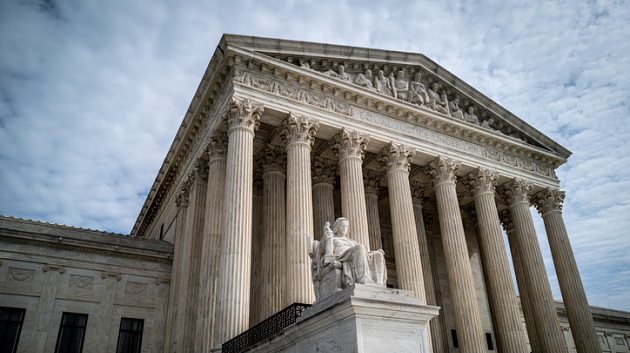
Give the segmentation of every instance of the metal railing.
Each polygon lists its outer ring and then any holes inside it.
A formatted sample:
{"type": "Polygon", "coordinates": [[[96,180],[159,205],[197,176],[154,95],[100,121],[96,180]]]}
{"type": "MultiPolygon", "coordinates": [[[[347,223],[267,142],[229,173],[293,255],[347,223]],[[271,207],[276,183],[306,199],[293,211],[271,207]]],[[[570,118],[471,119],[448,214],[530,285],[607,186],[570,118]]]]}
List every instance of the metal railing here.
{"type": "Polygon", "coordinates": [[[271,338],[280,333],[285,329],[296,322],[297,318],[301,316],[302,312],[307,308],[311,306],[310,304],[294,303],[246,331],[230,340],[226,342],[222,345],[222,353],[240,353],[257,344],[271,338]]]}

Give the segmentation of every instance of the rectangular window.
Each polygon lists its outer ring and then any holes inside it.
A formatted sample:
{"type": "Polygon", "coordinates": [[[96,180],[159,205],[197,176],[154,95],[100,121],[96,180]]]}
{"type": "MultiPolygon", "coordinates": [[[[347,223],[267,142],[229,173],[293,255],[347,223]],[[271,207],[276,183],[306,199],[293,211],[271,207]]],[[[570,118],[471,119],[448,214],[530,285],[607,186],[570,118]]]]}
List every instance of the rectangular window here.
{"type": "Polygon", "coordinates": [[[56,346],[55,353],[81,353],[83,346],[86,328],[88,316],[87,314],[67,313],[63,313],[56,346]]]}
{"type": "Polygon", "coordinates": [[[453,345],[454,348],[458,348],[458,341],[457,334],[455,329],[451,329],[451,333],[452,337],[453,345]]]}
{"type": "Polygon", "coordinates": [[[492,335],[491,333],[485,333],[485,334],[487,345],[488,350],[493,351],[494,349],[492,335]]]}
{"type": "Polygon", "coordinates": [[[138,319],[122,318],[121,322],[119,335],[117,349],[117,353],[140,353],[141,349],[143,326],[144,320],[138,319]]]}
{"type": "Polygon", "coordinates": [[[15,353],[17,349],[20,334],[26,309],[22,309],[5,307],[0,307],[0,352],[15,353]]]}

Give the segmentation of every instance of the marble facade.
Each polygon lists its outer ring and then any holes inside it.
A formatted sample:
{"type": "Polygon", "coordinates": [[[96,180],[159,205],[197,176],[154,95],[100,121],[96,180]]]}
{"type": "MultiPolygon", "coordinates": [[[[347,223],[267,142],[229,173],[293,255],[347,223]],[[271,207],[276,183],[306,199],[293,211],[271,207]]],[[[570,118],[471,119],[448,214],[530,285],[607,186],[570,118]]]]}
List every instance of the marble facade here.
{"type": "Polygon", "coordinates": [[[627,348],[630,329],[623,313],[614,314],[614,324],[606,326],[588,304],[562,218],[563,193],[555,171],[572,153],[423,55],[352,47],[225,34],[219,43],[128,239],[139,244],[173,244],[165,276],[171,279],[168,291],[159,293],[169,300],[161,321],[164,352],[218,352],[222,344],[290,304],[315,302],[309,240],[321,239],[327,223],[344,216],[352,224],[349,237],[365,245],[367,251],[383,250],[387,269],[387,287],[412,292],[419,304],[440,307],[439,314],[428,323],[432,352],[613,352],[621,334],[627,348]],[[566,308],[553,301],[530,208],[535,207],[544,221],[566,308]],[[507,252],[513,257],[518,288],[514,288],[507,252]],[[503,242],[503,231],[508,235],[509,247],[503,242]]]}

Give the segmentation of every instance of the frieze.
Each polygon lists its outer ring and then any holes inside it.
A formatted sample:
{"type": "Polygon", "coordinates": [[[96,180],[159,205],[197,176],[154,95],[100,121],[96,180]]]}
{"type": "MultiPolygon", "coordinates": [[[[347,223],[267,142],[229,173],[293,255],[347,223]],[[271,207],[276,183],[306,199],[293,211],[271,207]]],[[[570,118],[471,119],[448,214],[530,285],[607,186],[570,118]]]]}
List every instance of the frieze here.
{"type": "Polygon", "coordinates": [[[32,282],[33,275],[35,271],[34,270],[19,268],[9,267],[8,272],[9,276],[14,280],[19,281],[25,281],[30,279],[32,282]]]}
{"type": "Polygon", "coordinates": [[[126,283],[125,293],[130,294],[136,294],[134,295],[142,294],[146,289],[148,285],[146,283],[142,283],[130,281],[126,283]]]}
{"type": "Polygon", "coordinates": [[[415,125],[402,121],[396,120],[364,110],[359,108],[355,108],[352,117],[355,120],[391,130],[409,136],[423,140],[471,154],[509,165],[547,177],[553,178],[557,178],[555,171],[551,168],[523,158],[505,152],[500,150],[476,144],[446,135],[415,125]]]}
{"type": "Polygon", "coordinates": [[[86,289],[93,289],[94,277],[89,276],[71,275],[69,283],[69,287],[79,288],[86,289]]]}

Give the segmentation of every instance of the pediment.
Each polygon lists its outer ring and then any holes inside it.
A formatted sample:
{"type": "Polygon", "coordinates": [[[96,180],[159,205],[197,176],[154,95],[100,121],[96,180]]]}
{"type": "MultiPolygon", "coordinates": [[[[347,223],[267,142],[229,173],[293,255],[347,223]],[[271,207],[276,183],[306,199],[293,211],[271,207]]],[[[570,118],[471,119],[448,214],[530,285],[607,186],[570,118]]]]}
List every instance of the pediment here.
{"type": "MultiPolygon", "coordinates": [[[[524,144],[551,153],[559,159],[553,163],[556,167],[564,162],[571,153],[567,150],[466,83],[423,55],[363,48],[254,37],[225,35],[220,45],[223,51],[239,52],[259,61],[264,60],[281,65],[293,71],[310,77],[319,76],[324,80],[328,80],[364,93],[363,98],[367,103],[388,108],[385,102],[393,100],[427,115],[440,116],[445,119],[473,125],[488,133],[519,145],[524,144]]],[[[291,75],[280,74],[278,69],[267,67],[272,75],[297,78],[295,74],[291,75]]],[[[336,95],[340,90],[324,85],[322,89],[330,91],[336,95]]],[[[355,100],[362,99],[352,95],[355,100]]]]}

